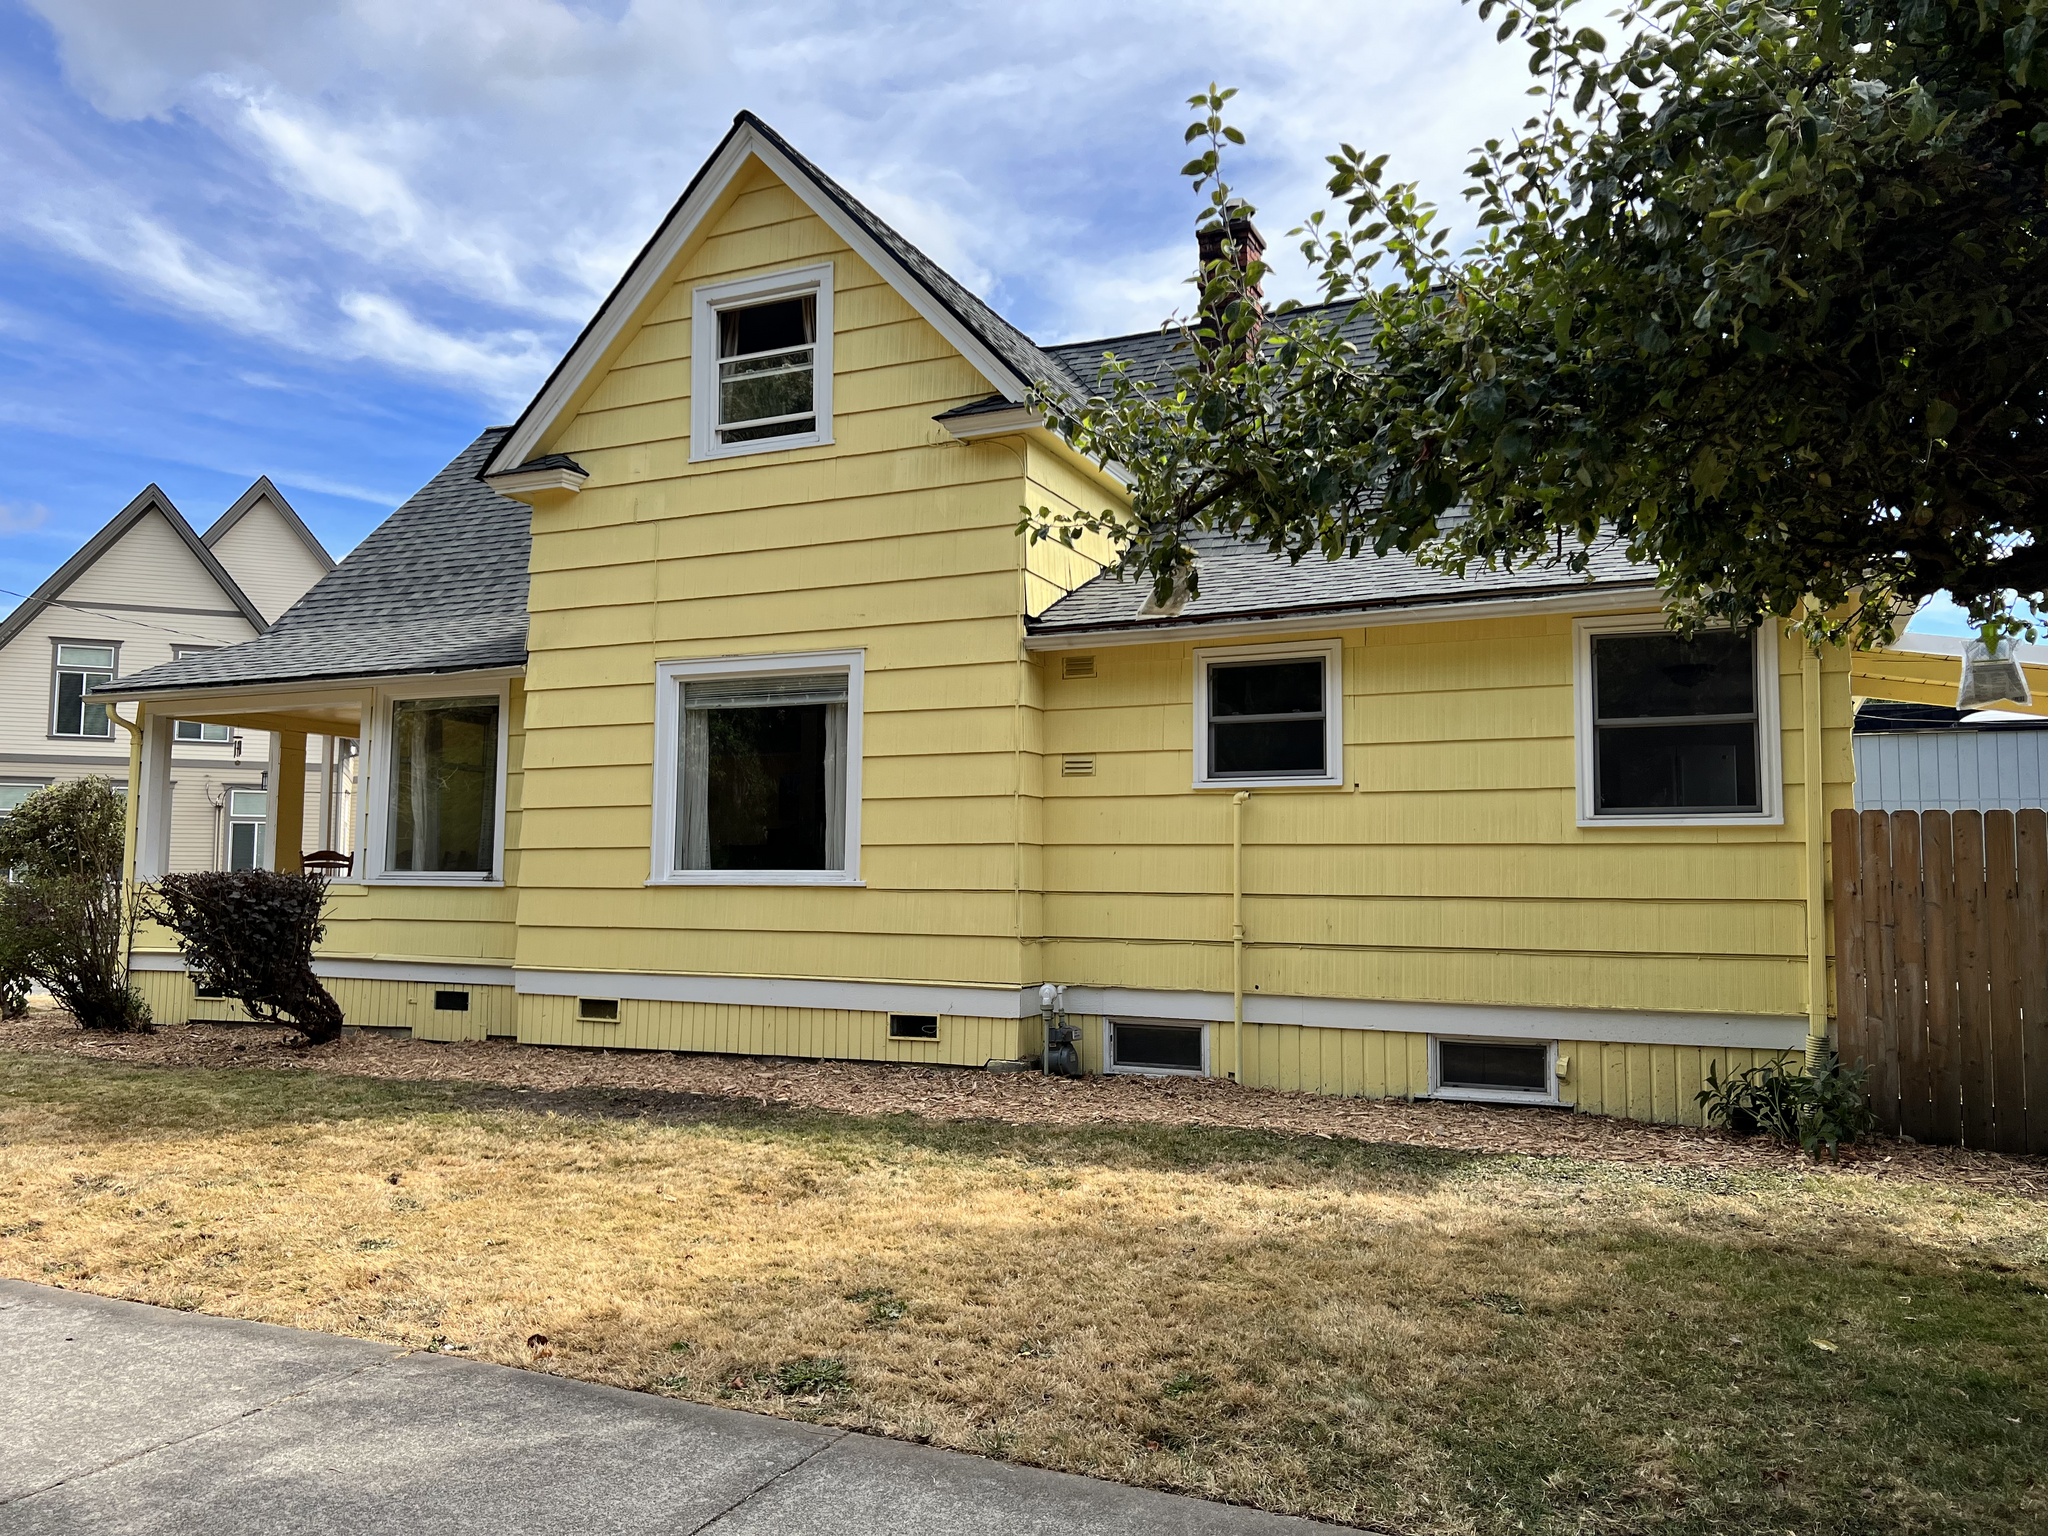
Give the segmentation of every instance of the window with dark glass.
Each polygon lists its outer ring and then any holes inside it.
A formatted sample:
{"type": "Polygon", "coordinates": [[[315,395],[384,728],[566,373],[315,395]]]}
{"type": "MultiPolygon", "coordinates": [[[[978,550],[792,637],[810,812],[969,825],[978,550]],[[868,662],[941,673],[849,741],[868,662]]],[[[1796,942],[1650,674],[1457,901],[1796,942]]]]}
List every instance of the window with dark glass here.
{"type": "Polygon", "coordinates": [[[228,869],[235,870],[262,868],[264,863],[264,836],[267,811],[267,790],[230,789],[228,793],[228,869]]]}
{"type": "Polygon", "coordinates": [[[86,700],[86,692],[111,680],[116,650],[111,646],[59,644],[56,649],[52,735],[108,739],[113,733],[105,703],[86,700]]]}
{"type": "Polygon", "coordinates": [[[1548,1048],[1544,1043],[1439,1040],[1438,1045],[1438,1086],[1443,1089],[1524,1092],[1541,1094],[1550,1092],[1548,1048]]]}
{"type": "Polygon", "coordinates": [[[399,701],[393,705],[387,870],[391,872],[488,875],[494,872],[497,817],[499,702],[489,697],[399,701]]]}
{"type": "Polygon", "coordinates": [[[676,861],[678,869],[795,871],[844,870],[847,779],[847,674],[839,672],[683,681],[676,861]]]}
{"type": "Polygon", "coordinates": [[[809,295],[718,311],[718,437],[727,444],[815,432],[814,381],[816,332],[816,298],[809,295]]]}
{"type": "Polygon", "coordinates": [[[1666,632],[1592,636],[1596,814],[1741,814],[1761,811],[1755,641],[1752,635],[1708,631],[1688,639],[1666,632]]]}
{"type": "Polygon", "coordinates": [[[1202,1068],[1203,1026],[1196,1025],[1115,1022],[1110,1027],[1111,1066],[1115,1068],[1160,1071],[1200,1072],[1202,1068]]]}
{"type": "Polygon", "coordinates": [[[1308,657],[1266,662],[1220,663],[1208,667],[1208,776],[1212,778],[1300,776],[1317,777],[1327,774],[1324,657],[1308,657]]]}

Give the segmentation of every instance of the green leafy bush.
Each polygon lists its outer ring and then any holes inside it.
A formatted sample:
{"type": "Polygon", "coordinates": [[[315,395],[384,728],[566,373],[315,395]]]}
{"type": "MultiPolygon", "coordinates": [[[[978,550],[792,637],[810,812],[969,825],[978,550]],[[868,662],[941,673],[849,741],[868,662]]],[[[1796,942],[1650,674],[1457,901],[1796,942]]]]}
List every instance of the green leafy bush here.
{"type": "Polygon", "coordinates": [[[1792,1067],[1782,1058],[1720,1078],[1717,1061],[1709,1066],[1707,1084],[1695,1098],[1705,1108],[1709,1123],[1738,1135],[1766,1134],[1788,1142],[1797,1141],[1808,1153],[1817,1157],[1823,1145],[1834,1156],[1843,1142],[1853,1142],[1870,1131],[1875,1119],[1863,1086],[1868,1069],[1861,1065],[1844,1069],[1831,1055],[1824,1069],[1816,1075],[1792,1067]]]}
{"type": "Polygon", "coordinates": [[[155,884],[151,915],[176,935],[190,977],[201,988],[216,988],[240,1001],[253,1019],[291,1025],[314,1044],[338,1039],[344,1021],[341,1009],[312,972],[313,952],[324,933],[325,880],[316,875],[249,870],[168,874],[155,884]]]}
{"type": "Polygon", "coordinates": [[[131,1031],[151,1026],[149,1004],[128,982],[127,960],[137,915],[124,897],[125,808],[106,778],[92,777],[50,786],[30,796],[0,822],[0,869],[10,872],[0,891],[0,993],[21,990],[24,982],[40,983],[87,1029],[131,1031]]]}

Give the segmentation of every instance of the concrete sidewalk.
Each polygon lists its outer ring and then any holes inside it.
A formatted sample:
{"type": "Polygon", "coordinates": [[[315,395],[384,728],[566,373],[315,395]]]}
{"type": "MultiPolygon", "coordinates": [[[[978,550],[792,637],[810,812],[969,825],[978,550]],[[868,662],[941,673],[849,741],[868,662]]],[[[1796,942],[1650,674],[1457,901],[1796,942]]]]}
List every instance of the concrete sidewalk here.
{"type": "Polygon", "coordinates": [[[974,1457],[345,1338],[162,1309],[0,1280],[0,1533],[279,1535],[283,1533],[466,1533],[707,1532],[722,1536],[936,1536],[940,1533],[1188,1533],[1192,1536],[1304,1536],[1330,1527],[974,1457]]]}

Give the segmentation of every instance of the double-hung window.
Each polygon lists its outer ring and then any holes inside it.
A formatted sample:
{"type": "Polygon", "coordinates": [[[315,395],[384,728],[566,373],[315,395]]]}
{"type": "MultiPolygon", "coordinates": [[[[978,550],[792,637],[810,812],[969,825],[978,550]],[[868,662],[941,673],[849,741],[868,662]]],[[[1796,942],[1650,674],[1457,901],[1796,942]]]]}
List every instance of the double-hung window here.
{"type": "Polygon", "coordinates": [[[268,804],[267,790],[229,788],[227,793],[228,841],[228,869],[233,870],[265,868],[264,841],[268,804]]]}
{"type": "Polygon", "coordinates": [[[1341,645],[1336,640],[1295,645],[1252,646],[1196,652],[1195,781],[1200,786],[1243,786],[1341,783],[1343,779],[1341,715],[1341,645]]]}
{"type": "Polygon", "coordinates": [[[86,692],[111,680],[115,674],[117,647],[113,645],[58,642],[55,649],[51,735],[61,737],[110,739],[113,730],[105,703],[87,700],[86,692]]]}
{"type": "Polygon", "coordinates": [[[831,265],[826,265],[696,289],[693,308],[692,458],[703,459],[831,442],[831,265]]]}
{"type": "Polygon", "coordinates": [[[1776,678],[1768,663],[1770,633],[1703,628],[1689,639],[1639,619],[1578,621],[1579,795],[1581,824],[1693,821],[1776,821],[1781,814],[1776,678]]]}
{"type": "Polygon", "coordinates": [[[859,652],[666,664],[658,668],[657,805],[652,879],[658,883],[852,883],[858,870],[861,662],[859,652]]]}

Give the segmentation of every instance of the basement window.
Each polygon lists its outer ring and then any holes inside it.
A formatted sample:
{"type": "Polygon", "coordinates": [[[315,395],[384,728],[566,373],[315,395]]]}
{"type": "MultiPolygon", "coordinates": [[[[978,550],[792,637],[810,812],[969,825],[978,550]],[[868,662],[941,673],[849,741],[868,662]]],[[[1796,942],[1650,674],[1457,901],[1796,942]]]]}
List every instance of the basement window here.
{"type": "Polygon", "coordinates": [[[1455,1039],[1431,1037],[1431,1092],[1434,1097],[1483,1101],[1556,1103],[1554,1043],[1484,1039],[1455,1039]]]}
{"type": "Polygon", "coordinates": [[[1167,1021],[1110,1019],[1106,1021],[1105,1071],[1118,1073],[1203,1075],[1207,1073],[1205,1025],[1167,1021]]]}
{"type": "Polygon", "coordinates": [[[620,1001],[613,998],[578,998],[577,1003],[577,1019],[584,1022],[618,1023],[620,1018],[620,1001]]]}
{"type": "Polygon", "coordinates": [[[434,997],[434,1009],[438,1011],[469,1012],[470,994],[463,990],[445,990],[436,990],[434,997]]]}
{"type": "Polygon", "coordinates": [[[1700,630],[1689,639],[1640,618],[1579,622],[1579,791],[1581,824],[1714,823],[1730,820],[1777,821],[1780,796],[1775,677],[1766,663],[1768,630],[1743,635],[1727,629],[1700,630]]]}
{"type": "Polygon", "coordinates": [[[929,1015],[890,1014],[889,1023],[889,1038],[901,1040],[935,1040],[939,1039],[938,1017],[929,1015]]]}
{"type": "Polygon", "coordinates": [[[657,752],[667,766],[657,799],[654,883],[750,884],[855,884],[858,855],[861,652],[837,653],[662,664],[658,667],[657,752]]]}
{"type": "Polygon", "coordinates": [[[827,264],[763,278],[697,288],[693,304],[693,460],[831,442],[831,266],[827,264]]]}
{"type": "Polygon", "coordinates": [[[1342,782],[1341,644],[1332,640],[1304,645],[1250,646],[1196,652],[1196,697],[1195,781],[1198,786],[1256,787],[1263,785],[1336,784],[1342,782]]]}

